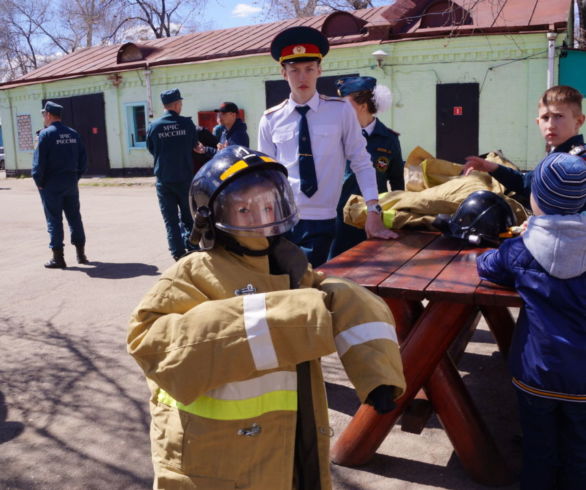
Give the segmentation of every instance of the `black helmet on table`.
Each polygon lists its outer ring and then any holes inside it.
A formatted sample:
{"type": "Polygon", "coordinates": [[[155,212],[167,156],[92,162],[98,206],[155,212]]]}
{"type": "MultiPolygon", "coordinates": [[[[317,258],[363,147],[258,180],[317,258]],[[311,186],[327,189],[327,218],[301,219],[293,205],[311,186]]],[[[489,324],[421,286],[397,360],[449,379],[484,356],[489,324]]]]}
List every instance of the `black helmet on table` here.
{"type": "Polygon", "coordinates": [[[506,233],[508,229],[516,224],[516,220],[512,210],[503,197],[488,190],[481,190],[472,193],[463,201],[453,215],[439,214],[432,224],[446,235],[466,240],[473,245],[499,245],[501,234],[506,233]]]}
{"type": "Polygon", "coordinates": [[[282,235],[293,227],[299,219],[292,191],[287,179],[287,171],[285,167],[267,155],[242,146],[232,145],[219,152],[197,172],[190,186],[190,206],[194,222],[190,241],[199,244],[201,251],[213,248],[218,231],[235,236],[261,236],[268,237],[282,235]]]}

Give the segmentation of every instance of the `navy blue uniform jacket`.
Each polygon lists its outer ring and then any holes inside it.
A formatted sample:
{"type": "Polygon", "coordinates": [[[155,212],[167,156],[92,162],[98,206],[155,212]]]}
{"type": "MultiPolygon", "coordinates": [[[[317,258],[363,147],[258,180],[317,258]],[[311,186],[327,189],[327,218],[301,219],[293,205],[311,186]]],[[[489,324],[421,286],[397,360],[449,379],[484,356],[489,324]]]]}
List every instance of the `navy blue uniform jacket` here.
{"type": "Polygon", "coordinates": [[[194,173],[192,156],[193,148],[197,145],[198,137],[197,130],[191,118],[182,116],[173,111],[166,111],[162,117],[152,122],[147,133],[147,148],[154,157],[154,173],[158,181],[164,183],[190,182],[194,173]]]}
{"type": "MultiPolygon", "coordinates": [[[[402,157],[398,134],[388,128],[377,119],[373,131],[367,138],[367,150],[371,157],[376,173],[378,193],[387,192],[387,182],[389,182],[392,190],[404,190],[404,162],[402,157]]],[[[343,208],[351,194],[361,195],[361,193],[355,175],[352,171],[347,161],[342,192],[338,207],[339,210],[343,208]]]]}
{"type": "Polygon", "coordinates": [[[32,175],[37,187],[49,190],[63,190],[75,185],[87,167],[87,159],[85,149],[78,132],[57,120],[40,132],[37,148],[34,153],[32,168],[32,175]]]}

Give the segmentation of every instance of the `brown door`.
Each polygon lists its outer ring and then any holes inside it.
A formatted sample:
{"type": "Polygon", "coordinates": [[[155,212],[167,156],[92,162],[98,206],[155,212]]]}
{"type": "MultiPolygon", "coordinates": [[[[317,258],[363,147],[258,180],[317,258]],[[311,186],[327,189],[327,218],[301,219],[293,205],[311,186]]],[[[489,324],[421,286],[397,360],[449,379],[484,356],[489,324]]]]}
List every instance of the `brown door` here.
{"type": "Polygon", "coordinates": [[[466,156],[478,154],[479,104],[479,85],[475,83],[463,83],[461,84],[437,84],[436,89],[436,157],[458,163],[464,163],[466,156]]]}
{"type": "MultiPolygon", "coordinates": [[[[50,99],[64,107],[62,119],[64,124],[71,127],[79,132],[86,148],[88,160],[88,168],[85,175],[108,175],[110,171],[106,131],[104,98],[102,93],[93,94],[70,97],[50,99]]],[[[49,99],[43,99],[43,106],[49,99]]]]}

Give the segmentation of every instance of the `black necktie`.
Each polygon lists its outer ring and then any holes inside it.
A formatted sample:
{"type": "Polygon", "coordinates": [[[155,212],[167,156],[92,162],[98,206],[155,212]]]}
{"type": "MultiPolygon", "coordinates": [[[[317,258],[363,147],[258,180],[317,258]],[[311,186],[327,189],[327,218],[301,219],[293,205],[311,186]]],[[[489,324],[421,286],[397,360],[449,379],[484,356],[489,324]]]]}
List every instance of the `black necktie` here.
{"type": "Polygon", "coordinates": [[[367,131],[364,129],[362,129],[362,135],[366,138],[368,139],[368,135],[369,136],[367,131]]]}
{"type": "Polygon", "coordinates": [[[301,185],[301,190],[307,197],[311,197],[318,189],[317,180],[314,161],[312,153],[310,136],[306,114],[310,106],[297,106],[296,109],[301,115],[299,130],[299,137],[298,150],[299,156],[298,160],[301,185]]]}

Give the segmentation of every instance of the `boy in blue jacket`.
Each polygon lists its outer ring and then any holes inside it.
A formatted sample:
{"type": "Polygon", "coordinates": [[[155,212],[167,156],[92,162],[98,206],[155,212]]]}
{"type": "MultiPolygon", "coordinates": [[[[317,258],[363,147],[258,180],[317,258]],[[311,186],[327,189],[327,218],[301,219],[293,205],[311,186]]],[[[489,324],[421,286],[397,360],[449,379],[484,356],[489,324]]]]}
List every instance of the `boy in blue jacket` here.
{"type": "Polygon", "coordinates": [[[565,153],[551,153],[539,164],[533,173],[530,202],[534,213],[523,235],[506,241],[497,249],[486,252],[478,258],[477,266],[480,278],[515,288],[524,302],[514,332],[509,361],[514,385],[517,389],[523,438],[523,466],[521,477],[521,490],[556,489],[586,489],[586,213],[579,213],[586,203],[586,164],[582,158],[565,153]]]}
{"type": "MultiPolygon", "coordinates": [[[[536,121],[548,149],[548,153],[563,152],[581,156],[586,160],[586,146],[580,130],[585,120],[585,116],[582,111],[582,96],[580,92],[572,87],[560,85],[552,87],[545,91],[538,103],[538,114],[536,121]]],[[[473,170],[485,171],[506,187],[507,192],[515,192],[515,199],[527,206],[531,190],[531,183],[533,176],[533,171],[523,172],[485,160],[477,156],[468,156],[462,173],[466,175],[473,170]]]]}

